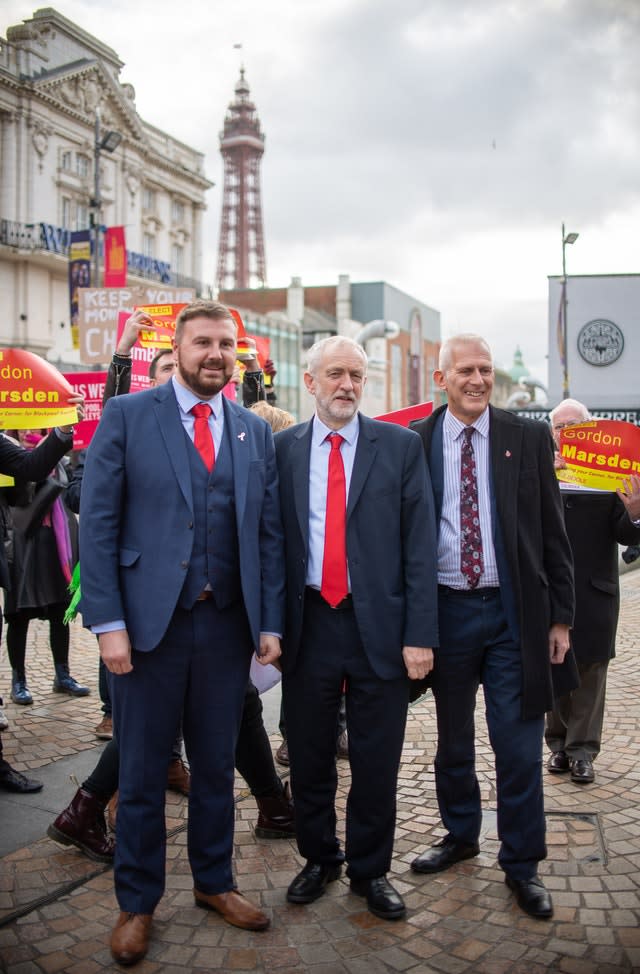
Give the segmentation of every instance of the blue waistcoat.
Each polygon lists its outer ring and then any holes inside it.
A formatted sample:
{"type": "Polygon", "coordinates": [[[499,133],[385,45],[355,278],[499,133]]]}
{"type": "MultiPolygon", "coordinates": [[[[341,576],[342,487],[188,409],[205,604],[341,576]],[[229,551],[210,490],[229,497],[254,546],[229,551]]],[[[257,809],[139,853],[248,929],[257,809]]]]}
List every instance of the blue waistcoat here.
{"type": "Polygon", "coordinates": [[[186,432],[194,506],[194,542],[188,571],[179,601],[181,608],[192,608],[200,593],[209,585],[218,608],[222,609],[241,599],[241,588],[231,446],[228,429],[229,424],[225,424],[224,434],[213,472],[209,474],[199,454],[186,432]]]}

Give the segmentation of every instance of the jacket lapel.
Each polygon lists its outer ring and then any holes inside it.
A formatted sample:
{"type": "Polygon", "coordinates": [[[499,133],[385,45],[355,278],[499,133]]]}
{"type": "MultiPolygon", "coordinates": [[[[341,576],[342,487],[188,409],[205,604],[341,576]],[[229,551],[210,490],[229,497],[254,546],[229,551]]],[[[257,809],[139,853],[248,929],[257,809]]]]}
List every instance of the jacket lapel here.
{"type": "Polygon", "coordinates": [[[180,416],[180,412],[171,381],[156,389],[153,408],[166,449],[180,489],[190,510],[193,511],[193,497],[186,437],[180,416]]]}
{"type": "Polygon", "coordinates": [[[377,436],[374,423],[365,416],[359,415],[359,434],[347,502],[347,519],[351,516],[365,484],[377,452],[377,436]]]}
{"type": "Polygon", "coordinates": [[[490,429],[491,477],[495,506],[494,517],[498,511],[505,542],[508,546],[510,536],[514,535],[513,528],[517,523],[518,480],[522,461],[522,429],[519,425],[511,424],[490,407],[490,429]]]}
{"type": "Polygon", "coordinates": [[[309,497],[310,458],[312,437],[313,418],[308,423],[301,425],[297,431],[290,447],[290,468],[292,472],[292,483],[295,511],[301,536],[304,544],[305,557],[308,551],[309,497]]]}

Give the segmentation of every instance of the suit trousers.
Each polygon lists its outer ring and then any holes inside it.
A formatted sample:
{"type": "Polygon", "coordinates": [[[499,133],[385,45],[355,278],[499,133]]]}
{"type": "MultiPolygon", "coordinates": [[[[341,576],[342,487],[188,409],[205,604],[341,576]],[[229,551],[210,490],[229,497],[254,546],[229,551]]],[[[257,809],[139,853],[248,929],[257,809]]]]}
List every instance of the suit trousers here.
{"type": "Polygon", "coordinates": [[[457,841],[474,844],[479,839],[482,817],[480,791],[475,769],[475,729],[474,716],[478,686],[482,683],[490,742],[495,756],[498,834],[500,841],[499,862],[503,870],[514,879],[529,879],[537,872],[537,862],[546,857],[542,772],[543,717],[523,721],[521,713],[522,671],[519,644],[513,641],[502,605],[499,588],[460,592],[439,585],[439,612],[440,646],[435,655],[433,686],[437,714],[438,742],[435,764],[436,791],[442,820],[449,834],[457,841]]]}
{"type": "Polygon", "coordinates": [[[581,686],[557,700],[554,709],[546,714],[545,740],[551,751],[564,751],[571,759],[593,761],[600,752],[605,703],[608,660],[589,663],[577,663],[581,686]]]}
{"type": "Polygon", "coordinates": [[[263,707],[257,687],[249,680],[245,695],[242,718],[237,741],[235,761],[237,770],[244,779],[255,798],[280,797],[283,791],[283,785],[275,769],[270,742],[263,721],[263,707]]]}
{"type": "Polygon", "coordinates": [[[397,777],[403,744],[408,705],[409,679],[381,680],[372,669],[362,645],[354,609],[332,609],[318,597],[305,597],[301,647],[294,671],[283,676],[283,695],[298,845],[301,855],[310,862],[331,865],[347,860],[349,878],[366,879],[386,874],[390,870],[395,830],[397,777]],[[336,834],[335,800],[337,785],[336,752],[336,728],[343,685],[346,679],[347,729],[352,780],[346,807],[346,840],[344,854],[336,834]]]}
{"type": "Polygon", "coordinates": [[[111,678],[114,726],[120,749],[120,774],[114,874],[116,894],[121,911],[151,914],[164,891],[166,843],[165,812],[165,790],[171,750],[182,717],[185,746],[191,770],[188,822],[188,854],[195,887],[205,894],[218,894],[233,889],[232,859],[234,819],[234,766],[235,748],[248,678],[252,644],[246,614],[242,602],[219,611],[213,600],[197,602],[192,610],[177,608],[159,645],[151,652],[132,651],[132,672],[111,678]]]}

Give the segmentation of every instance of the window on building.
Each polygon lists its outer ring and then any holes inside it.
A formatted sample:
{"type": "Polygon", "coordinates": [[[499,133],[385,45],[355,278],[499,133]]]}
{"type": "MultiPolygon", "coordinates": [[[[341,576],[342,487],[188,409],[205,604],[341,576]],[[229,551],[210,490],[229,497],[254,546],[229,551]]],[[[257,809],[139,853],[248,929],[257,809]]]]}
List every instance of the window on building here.
{"type": "Polygon", "coordinates": [[[61,156],[61,169],[64,171],[70,171],[72,163],[72,153],[69,151],[64,151],[61,156]]]}
{"type": "Polygon", "coordinates": [[[143,252],[144,256],[152,258],[154,255],[155,245],[155,241],[153,235],[144,232],[143,237],[143,252]]]}
{"type": "Polygon", "coordinates": [[[184,249],[181,245],[173,244],[171,252],[171,267],[174,273],[181,274],[184,272],[184,249]]]}
{"type": "Polygon", "coordinates": [[[62,201],[61,224],[64,229],[72,229],[72,222],[73,218],[72,211],[72,202],[70,198],[64,197],[63,196],[62,201]]]}
{"type": "Polygon", "coordinates": [[[90,170],[90,163],[88,157],[82,154],[78,153],[76,155],[76,172],[79,177],[88,177],[90,170]]]}
{"type": "Polygon", "coordinates": [[[149,187],[144,187],[142,195],[142,205],[144,210],[148,212],[155,212],[155,207],[156,197],[155,190],[149,187]]]}
{"type": "Polygon", "coordinates": [[[172,219],[173,223],[184,223],[185,208],[184,203],[179,200],[172,200],[172,219]]]}
{"type": "Polygon", "coordinates": [[[89,228],[90,224],[90,212],[89,207],[87,204],[79,202],[76,206],[76,224],[75,229],[80,230],[89,228]]]}

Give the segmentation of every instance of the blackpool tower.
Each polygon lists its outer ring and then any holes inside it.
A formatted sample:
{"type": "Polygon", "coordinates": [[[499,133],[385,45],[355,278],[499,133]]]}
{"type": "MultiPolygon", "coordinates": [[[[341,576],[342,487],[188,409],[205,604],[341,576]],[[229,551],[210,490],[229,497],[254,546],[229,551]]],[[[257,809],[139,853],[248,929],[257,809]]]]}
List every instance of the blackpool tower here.
{"type": "Polygon", "coordinates": [[[250,90],[241,67],[239,80],[235,88],[235,98],[229,105],[220,139],[220,148],[224,163],[224,182],[216,284],[219,291],[231,289],[243,289],[266,286],[266,268],[260,187],[260,164],[264,149],[264,139],[255,107],[249,96],[250,90]]]}

